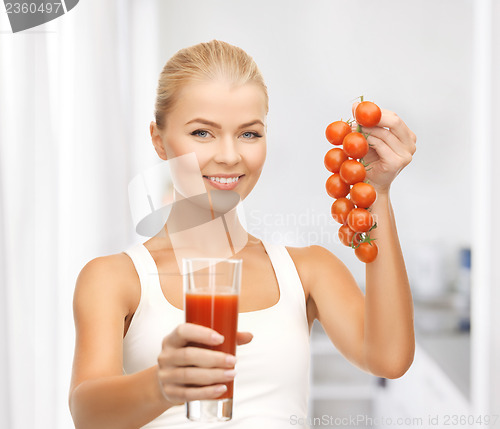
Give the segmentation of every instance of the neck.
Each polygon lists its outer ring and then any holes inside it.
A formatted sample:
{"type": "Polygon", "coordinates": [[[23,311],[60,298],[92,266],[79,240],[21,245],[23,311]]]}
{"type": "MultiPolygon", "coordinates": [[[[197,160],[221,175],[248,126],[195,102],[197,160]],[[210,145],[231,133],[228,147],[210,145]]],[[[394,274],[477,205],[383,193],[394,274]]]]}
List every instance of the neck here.
{"type": "Polygon", "coordinates": [[[187,199],[176,195],[174,204],[165,225],[167,246],[175,250],[177,260],[181,257],[216,257],[229,258],[241,251],[249,241],[250,236],[240,223],[236,206],[224,211],[224,205],[210,199],[209,193],[187,199]]]}

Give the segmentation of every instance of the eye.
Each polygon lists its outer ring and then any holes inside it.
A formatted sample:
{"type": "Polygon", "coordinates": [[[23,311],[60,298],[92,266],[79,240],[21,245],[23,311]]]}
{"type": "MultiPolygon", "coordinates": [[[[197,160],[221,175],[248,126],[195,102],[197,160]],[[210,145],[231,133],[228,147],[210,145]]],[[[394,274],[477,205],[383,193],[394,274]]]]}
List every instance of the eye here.
{"type": "Polygon", "coordinates": [[[263,136],[255,132],[245,132],[241,135],[246,139],[255,138],[259,138],[263,136]]]}
{"type": "Polygon", "coordinates": [[[192,135],[199,136],[197,137],[205,138],[209,136],[209,132],[205,130],[199,129],[194,131],[190,134],[192,135]]]}

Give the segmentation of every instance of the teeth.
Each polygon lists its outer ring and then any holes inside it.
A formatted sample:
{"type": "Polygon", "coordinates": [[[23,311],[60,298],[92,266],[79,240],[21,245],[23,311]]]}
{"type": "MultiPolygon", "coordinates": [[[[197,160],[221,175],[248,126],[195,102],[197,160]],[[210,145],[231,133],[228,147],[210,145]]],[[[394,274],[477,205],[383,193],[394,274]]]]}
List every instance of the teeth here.
{"type": "Polygon", "coordinates": [[[230,183],[233,183],[239,180],[239,177],[229,178],[210,177],[207,177],[212,181],[218,182],[224,184],[230,183]]]}

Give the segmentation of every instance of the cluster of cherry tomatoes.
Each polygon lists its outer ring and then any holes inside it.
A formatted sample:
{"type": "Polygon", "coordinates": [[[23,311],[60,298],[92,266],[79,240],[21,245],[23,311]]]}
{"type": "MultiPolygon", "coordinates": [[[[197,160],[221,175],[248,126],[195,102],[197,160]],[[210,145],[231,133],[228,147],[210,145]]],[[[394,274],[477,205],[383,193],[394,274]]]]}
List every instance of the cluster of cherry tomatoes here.
{"type": "Polygon", "coordinates": [[[372,185],[365,182],[366,174],[366,166],[363,161],[363,157],[368,153],[369,147],[366,137],[361,131],[361,126],[368,127],[375,127],[381,119],[381,109],[373,102],[363,101],[355,109],[355,119],[358,125],[357,131],[353,131],[351,127],[351,121],[336,121],[328,125],[325,132],[327,140],[333,145],[342,147],[330,149],[326,154],[324,160],[325,167],[333,174],[326,180],[326,189],[328,194],[335,199],[331,208],[332,217],[341,224],[338,235],[340,240],[344,245],[354,248],[357,258],[363,262],[370,263],[376,259],[378,252],[378,246],[370,236],[370,232],[377,226],[369,209],[376,199],[376,191],[372,185]]]}

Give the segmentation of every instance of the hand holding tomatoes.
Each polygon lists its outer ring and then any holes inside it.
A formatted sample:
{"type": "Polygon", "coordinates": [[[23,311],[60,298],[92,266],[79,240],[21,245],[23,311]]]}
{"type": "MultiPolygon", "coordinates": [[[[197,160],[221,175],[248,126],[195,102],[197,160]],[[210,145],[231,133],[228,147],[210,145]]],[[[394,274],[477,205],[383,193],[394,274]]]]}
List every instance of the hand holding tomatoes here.
{"type": "Polygon", "coordinates": [[[368,166],[366,179],[373,185],[377,192],[388,192],[390,185],[399,172],[410,163],[416,150],[416,136],[394,112],[384,109],[380,109],[380,117],[373,107],[371,102],[353,103],[352,111],[355,115],[356,123],[361,126],[356,128],[366,134],[366,139],[369,145],[369,149],[363,160],[368,166]],[[368,110],[365,103],[370,103],[368,110]]]}

